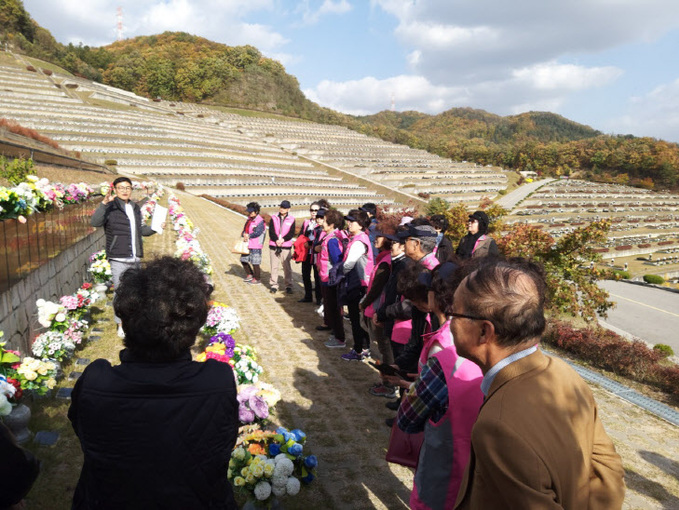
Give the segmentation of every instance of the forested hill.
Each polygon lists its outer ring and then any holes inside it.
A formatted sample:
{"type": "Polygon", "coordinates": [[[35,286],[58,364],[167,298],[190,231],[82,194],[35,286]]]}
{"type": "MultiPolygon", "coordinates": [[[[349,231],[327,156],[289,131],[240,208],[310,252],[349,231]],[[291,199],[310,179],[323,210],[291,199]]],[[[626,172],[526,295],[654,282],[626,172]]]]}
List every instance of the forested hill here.
{"type": "Polygon", "coordinates": [[[591,179],[627,183],[648,188],[679,188],[679,146],[656,139],[627,136],[609,136],[551,113],[533,112],[504,117],[472,108],[454,108],[435,116],[414,112],[384,112],[364,117],[354,117],[323,108],[308,100],[301,91],[297,79],[287,73],[280,63],[263,55],[253,46],[228,46],[182,32],[167,32],[159,35],[141,36],[98,48],[59,44],[50,33],[31,19],[20,0],[0,0],[0,42],[10,42],[16,51],[54,63],[77,75],[134,92],[142,96],[253,109],[307,119],[315,122],[337,124],[386,140],[430,151],[445,157],[552,175],[580,175],[591,179]]]}

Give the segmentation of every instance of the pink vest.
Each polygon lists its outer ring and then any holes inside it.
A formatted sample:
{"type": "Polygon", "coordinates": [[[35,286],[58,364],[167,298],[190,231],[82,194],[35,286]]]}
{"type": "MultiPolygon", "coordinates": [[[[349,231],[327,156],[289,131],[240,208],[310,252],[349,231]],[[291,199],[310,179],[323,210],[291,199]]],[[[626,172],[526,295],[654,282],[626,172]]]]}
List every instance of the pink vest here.
{"type": "MultiPolygon", "coordinates": [[[[321,245],[322,241],[326,236],[327,235],[325,231],[321,230],[318,239],[314,240],[313,244],[312,245],[312,251],[317,245],[321,245]]],[[[315,265],[316,263],[317,269],[318,267],[320,271],[320,253],[321,252],[317,253],[313,250],[312,260],[315,265]]]]}
{"type": "MultiPolygon", "coordinates": [[[[248,249],[262,249],[263,245],[263,241],[265,236],[265,230],[259,237],[249,238],[248,243],[248,249]]],[[[263,218],[258,214],[250,223],[248,229],[246,233],[250,235],[254,230],[256,226],[264,222],[263,218]]]]}
{"type": "Polygon", "coordinates": [[[475,252],[478,246],[478,244],[488,238],[487,237],[484,233],[484,235],[481,235],[476,241],[472,251],[472,255],[475,252]]]}
{"type": "MultiPolygon", "coordinates": [[[[290,231],[295,221],[295,218],[288,214],[284,220],[281,227],[280,216],[276,215],[270,217],[274,227],[274,231],[280,240],[290,231]]],[[[291,248],[293,243],[292,238],[291,240],[283,242],[282,247],[291,248]]],[[[276,241],[270,240],[269,246],[276,248],[276,241]]]]}
{"type": "Polygon", "coordinates": [[[479,367],[472,362],[459,356],[453,345],[433,355],[438,359],[446,376],[446,383],[448,390],[448,408],[446,414],[436,423],[430,421],[426,424],[424,438],[410,500],[410,507],[414,510],[425,510],[454,507],[471,449],[471,432],[483,401],[483,396],[480,387],[483,376],[479,367]]]}
{"type": "MultiPolygon", "coordinates": [[[[321,250],[318,256],[318,260],[319,276],[322,282],[327,283],[329,279],[330,265],[330,261],[328,249],[328,244],[331,239],[337,238],[337,230],[334,230],[324,236],[321,243],[321,250]]],[[[341,248],[341,242],[340,245],[341,248]]]]}
{"type": "MultiPolygon", "coordinates": [[[[375,262],[373,271],[370,277],[366,293],[370,292],[377,269],[381,263],[385,263],[391,266],[391,255],[389,251],[382,251],[378,253],[377,258],[375,262]]],[[[375,315],[376,311],[374,306],[375,302],[368,305],[364,311],[364,317],[371,318],[375,315]]],[[[375,301],[382,301],[384,293],[375,301]]],[[[382,303],[377,303],[380,305],[382,303]]]]}
{"type": "Polygon", "coordinates": [[[433,253],[428,254],[419,261],[419,263],[427,269],[431,270],[433,269],[440,264],[440,263],[436,257],[435,253],[431,252],[433,253]]]}
{"type": "Polygon", "coordinates": [[[354,267],[354,269],[359,271],[359,279],[360,277],[362,287],[367,287],[373,271],[373,259],[372,246],[367,232],[363,231],[351,237],[351,238],[343,255],[343,261],[345,261],[350,251],[352,245],[357,242],[362,242],[365,246],[366,250],[365,257],[366,255],[366,260],[365,264],[361,265],[359,260],[354,267]]]}
{"type": "Polygon", "coordinates": [[[426,364],[428,359],[431,348],[437,343],[444,349],[449,348],[454,345],[452,333],[450,329],[450,320],[448,320],[437,330],[433,332],[429,332],[422,335],[423,345],[418,363],[418,372],[419,374],[426,364]]]}

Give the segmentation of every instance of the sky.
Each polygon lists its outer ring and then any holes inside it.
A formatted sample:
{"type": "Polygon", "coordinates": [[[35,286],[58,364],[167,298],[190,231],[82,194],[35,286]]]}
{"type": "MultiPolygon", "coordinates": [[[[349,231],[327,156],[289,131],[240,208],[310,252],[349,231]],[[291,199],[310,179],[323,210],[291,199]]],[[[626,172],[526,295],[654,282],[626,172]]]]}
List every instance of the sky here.
{"type": "Polygon", "coordinates": [[[608,134],[630,134],[679,141],[679,0],[191,0],[23,0],[25,8],[37,22],[51,32],[59,42],[103,46],[117,39],[117,8],[122,8],[123,38],[180,30],[229,45],[254,45],[266,56],[278,60],[297,78],[306,97],[319,104],[348,114],[365,115],[391,109],[436,114],[455,107],[479,108],[502,116],[531,111],[550,111],[608,134]]]}

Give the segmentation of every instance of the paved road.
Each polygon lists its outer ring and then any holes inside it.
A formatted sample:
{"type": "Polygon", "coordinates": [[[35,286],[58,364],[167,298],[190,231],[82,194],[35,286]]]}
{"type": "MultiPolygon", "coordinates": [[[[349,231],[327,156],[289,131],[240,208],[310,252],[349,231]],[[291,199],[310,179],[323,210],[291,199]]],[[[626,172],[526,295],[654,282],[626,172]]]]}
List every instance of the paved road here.
{"type": "Polygon", "coordinates": [[[622,282],[604,281],[600,285],[609,292],[611,299],[617,303],[616,308],[608,313],[608,317],[601,322],[605,326],[610,325],[617,329],[653,344],[662,343],[669,345],[674,349],[675,353],[679,353],[679,294],[649,287],[622,282]]]}
{"type": "Polygon", "coordinates": [[[498,199],[496,203],[508,210],[514,209],[517,203],[539,188],[555,180],[550,178],[540,180],[527,184],[525,184],[508,194],[498,199]]]}

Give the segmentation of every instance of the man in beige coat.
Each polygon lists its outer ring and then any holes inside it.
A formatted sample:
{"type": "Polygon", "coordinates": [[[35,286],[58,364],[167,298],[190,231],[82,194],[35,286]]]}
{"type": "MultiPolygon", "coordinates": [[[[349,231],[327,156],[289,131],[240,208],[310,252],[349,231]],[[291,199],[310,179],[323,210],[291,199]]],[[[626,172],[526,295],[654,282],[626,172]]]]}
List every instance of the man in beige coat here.
{"type": "Polygon", "coordinates": [[[621,508],[625,490],[621,460],[599,420],[596,403],[588,386],[566,363],[544,354],[536,347],[546,326],[543,311],[545,291],[544,279],[540,268],[526,262],[497,261],[483,265],[464,279],[454,296],[452,330],[458,353],[479,365],[484,375],[482,390],[486,398],[472,432],[472,452],[455,508],[493,510],[514,508],[524,510],[536,509],[609,510],[621,508]]]}

